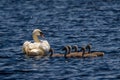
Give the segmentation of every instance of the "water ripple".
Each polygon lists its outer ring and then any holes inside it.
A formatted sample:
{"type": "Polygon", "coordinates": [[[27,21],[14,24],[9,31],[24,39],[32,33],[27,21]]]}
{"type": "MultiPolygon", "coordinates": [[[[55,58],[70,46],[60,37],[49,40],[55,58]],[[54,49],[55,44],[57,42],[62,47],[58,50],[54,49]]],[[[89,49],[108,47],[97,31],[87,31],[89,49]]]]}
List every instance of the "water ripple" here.
{"type": "Polygon", "coordinates": [[[119,60],[120,54],[120,46],[119,48],[120,40],[120,27],[119,29],[120,23],[120,0],[103,0],[99,1],[95,0],[56,0],[58,1],[52,0],[46,0],[42,1],[38,0],[11,0],[1,0],[0,3],[0,45],[0,79],[17,79],[32,80],[36,79],[45,80],[54,80],[59,79],[74,80],[78,79],[79,80],[116,80],[120,80],[120,58],[119,60]],[[45,35],[46,39],[50,42],[51,47],[55,49],[55,53],[63,53],[62,48],[66,45],[78,45],[79,47],[84,46],[88,44],[92,44],[92,51],[101,51],[105,52],[105,56],[101,57],[80,59],[80,58],[75,59],[75,58],[68,59],[62,58],[52,58],[44,57],[46,58],[34,57],[29,57],[24,54],[21,49],[23,42],[27,40],[32,41],[32,31],[36,28],[41,29],[45,35]]]}

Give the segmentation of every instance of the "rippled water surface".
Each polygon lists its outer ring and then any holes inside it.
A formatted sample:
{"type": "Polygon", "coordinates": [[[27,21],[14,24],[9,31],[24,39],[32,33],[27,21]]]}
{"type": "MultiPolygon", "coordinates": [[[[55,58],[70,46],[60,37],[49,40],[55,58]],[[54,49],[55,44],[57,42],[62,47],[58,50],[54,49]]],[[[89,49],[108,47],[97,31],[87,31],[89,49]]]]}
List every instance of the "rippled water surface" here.
{"type": "Polygon", "coordinates": [[[62,79],[69,80],[120,80],[120,0],[0,0],[0,79],[3,80],[11,79],[12,80],[54,80],[62,79]],[[72,58],[66,59],[62,58],[47,58],[49,57],[41,58],[37,57],[33,58],[28,57],[23,54],[21,48],[24,41],[28,40],[33,41],[32,36],[32,31],[36,28],[41,29],[44,33],[46,38],[49,42],[52,48],[54,48],[56,53],[58,52],[61,53],[62,46],[69,45],[73,45],[84,46],[91,42],[92,46],[92,50],[101,51],[105,52],[105,55],[103,57],[89,58],[82,59],[78,58],[72,58]]]}

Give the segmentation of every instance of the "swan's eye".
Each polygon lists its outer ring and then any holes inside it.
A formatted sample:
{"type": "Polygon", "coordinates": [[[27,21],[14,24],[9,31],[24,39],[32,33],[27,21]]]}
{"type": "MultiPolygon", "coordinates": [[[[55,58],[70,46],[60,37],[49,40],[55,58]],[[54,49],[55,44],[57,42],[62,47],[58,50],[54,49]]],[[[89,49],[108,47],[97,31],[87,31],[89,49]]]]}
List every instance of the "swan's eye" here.
{"type": "Polygon", "coordinates": [[[43,32],[40,32],[40,35],[43,36],[44,35],[43,32]]]}
{"type": "Polygon", "coordinates": [[[40,34],[43,34],[41,31],[40,34]]]}
{"type": "Polygon", "coordinates": [[[40,31],[40,36],[44,38],[44,34],[41,32],[40,31]]]}

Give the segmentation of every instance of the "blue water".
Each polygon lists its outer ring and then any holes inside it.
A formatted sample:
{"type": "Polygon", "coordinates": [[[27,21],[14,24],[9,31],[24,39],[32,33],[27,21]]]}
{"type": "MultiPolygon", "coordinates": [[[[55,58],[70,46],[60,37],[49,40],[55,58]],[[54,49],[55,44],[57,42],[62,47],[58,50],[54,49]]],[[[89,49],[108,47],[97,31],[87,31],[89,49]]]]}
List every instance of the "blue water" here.
{"type": "Polygon", "coordinates": [[[10,80],[8,79],[15,80],[57,80],[61,79],[68,80],[120,80],[120,0],[0,0],[0,80],[10,80]],[[103,57],[89,58],[82,59],[78,58],[72,58],[68,59],[60,58],[47,58],[49,57],[42,58],[36,57],[30,58],[25,55],[22,51],[22,46],[24,41],[28,40],[33,41],[32,36],[32,31],[36,28],[41,29],[45,35],[46,38],[49,42],[52,48],[54,48],[56,53],[62,53],[62,47],[66,45],[73,45],[84,46],[88,44],[92,44],[92,50],[101,51],[105,52],[105,55],[103,57]]]}

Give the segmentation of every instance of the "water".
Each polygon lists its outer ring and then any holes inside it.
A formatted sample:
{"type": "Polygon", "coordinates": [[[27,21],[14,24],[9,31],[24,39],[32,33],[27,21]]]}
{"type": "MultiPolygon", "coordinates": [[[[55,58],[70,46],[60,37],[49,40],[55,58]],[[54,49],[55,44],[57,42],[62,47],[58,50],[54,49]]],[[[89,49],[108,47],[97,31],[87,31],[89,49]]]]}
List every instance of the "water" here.
{"type": "Polygon", "coordinates": [[[120,34],[120,0],[0,0],[0,79],[3,80],[9,80],[7,79],[16,80],[56,80],[60,79],[73,80],[119,80],[120,78],[120,34]],[[92,46],[92,50],[101,51],[105,52],[105,55],[102,57],[92,58],[80,59],[69,58],[71,59],[57,58],[48,58],[46,57],[41,59],[40,57],[30,58],[23,54],[21,48],[24,41],[28,40],[32,41],[32,31],[36,28],[41,29],[44,33],[46,38],[50,43],[52,48],[54,48],[56,53],[58,52],[60,53],[63,46],[68,45],[73,45],[84,46],[91,42],[92,46]]]}

